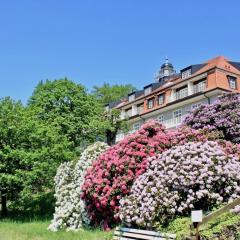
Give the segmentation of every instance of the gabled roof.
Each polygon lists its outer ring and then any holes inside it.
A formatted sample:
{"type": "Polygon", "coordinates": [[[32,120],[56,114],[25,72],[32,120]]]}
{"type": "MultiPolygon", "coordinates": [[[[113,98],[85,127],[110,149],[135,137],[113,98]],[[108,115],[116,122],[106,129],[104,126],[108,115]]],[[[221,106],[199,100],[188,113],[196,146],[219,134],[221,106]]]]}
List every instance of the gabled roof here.
{"type": "MultiPolygon", "coordinates": [[[[222,56],[218,56],[212,59],[211,59],[204,63],[191,65],[185,68],[180,71],[181,73],[186,70],[190,68],[191,68],[191,74],[190,78],[199,75],[208,71],[214,68],[219,68],[225,70],[230,71],[234,73],[239,74],[240,68],[240,62],[235,62],[229,61],[226,57],[222,56]]],[[[164,80],[159,82],[151,83],[145,86],[144,86],[143,90],[136,91],[129,94],[128,96],[135,93],[135,99],[139,98],[140,99],[144,97],[144,89],[149,88],[147,87],[152,87],[152,89],[151,93],[147,94],[146,96],[153,94],[155,92],[163,90],[171,86],[171,85],[175,85],[187,80],[189,78],[183,79],[181,78],[181,74],[177,73],[168,78],[164,78],[164,80]]],[[[123,101],[118,101],[118,104],[113,107],[119,106],[117,107],[129,104],[128,99],[129,98],[125,98],[121,100],[123,101]]]]}
{"type": "Polygon", "coordinates": [[[192,74],[194,74],[202,68],[208,64],[205,63],[203,64],[198,64],[192,65],[192,74]]]}
{"type": "Polygon", "coordinates": [[[236,62],[228,61],[229,63],[237,69],[240,70],[240,62],[236,62]]]}
{"type": "Polygon", "coordinates": [[[194,74],[202,68],[208,64],[206,63],[202,63],[204,64],[199,64],[191,65],[181,70],[181,72],[184,72],[186,70],[191,69],[191,74],[193,75],[194,74]]]}
{"type": "Polygon", "coordinates": [[[110,103],[105,105],[105,106],[109,106],[110,109],[115,107],[121,103],[122,101],[123,100],[118,100],[116,101],[110,102],[110,103]]]}
{"type": "Polygon", "coordinates": [[[135,94],[135,98],[137,98],[144,94],[144,90],[138,90],[140,91],[136,91],[135,94]]]}

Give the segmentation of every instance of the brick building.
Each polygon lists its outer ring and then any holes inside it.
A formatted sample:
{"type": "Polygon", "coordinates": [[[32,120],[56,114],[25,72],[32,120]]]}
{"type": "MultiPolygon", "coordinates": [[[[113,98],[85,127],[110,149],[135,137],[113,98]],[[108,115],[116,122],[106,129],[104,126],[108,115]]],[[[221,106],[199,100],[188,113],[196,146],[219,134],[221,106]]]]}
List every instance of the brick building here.
{"type": "MultiPolygon", "coordinates": [[[[142,89],[131,93],[125,98],[119,101],[111,103],[106,106],[106,109],[115,108],[121,110],[121,119],[128,119],[131,127],[131,131],[136,131],[146,121],[150,119],[155,119],[166,126],[166,128],[174,128],[181,124],[188,112],[202,104],[209,104],[216,100],[218,96],[226,92],[240,92],[240,62],[234,62],[227,59],[223,56],[219,56],[204,63],[191,65],[181,70],[180,73],[176,73],[172,64],[167,61],[162,65],[160,70],[155,77],[155,82],[148,85],[142,89]]],[[[124,137],[124,133],[118,133],[116,141],[118,141],[124,137]]]]}

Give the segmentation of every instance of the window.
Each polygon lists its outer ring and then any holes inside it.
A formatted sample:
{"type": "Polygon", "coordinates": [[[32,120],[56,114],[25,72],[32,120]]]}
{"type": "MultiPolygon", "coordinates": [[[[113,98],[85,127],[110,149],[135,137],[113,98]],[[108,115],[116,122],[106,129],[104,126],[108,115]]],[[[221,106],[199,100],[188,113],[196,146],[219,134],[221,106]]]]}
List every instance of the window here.
{"type": "Polygon", "coordinates": [[[182,111],[183,110],[179,109],[173,112],[174,119],[175,118],[177,118],[182,116],[182,111]]]}
{"type": "Polygon", "coordinates": [[[182,120],[182,111],[183,110],[179,109],[173,112],[174,122],[175,125],[181,124],[182,120]]]}
{"type": "Polygon", "coordinates": [[[231,89],[237,89],[236,77],[230,76],[228,76],[229,85],[231,89]]]}
{"type": "Polygon", "coordinates": [[[188,96],[188,88],[187,87],[183,87],[183,88],[176,90],[176,100],[183,98],[188,96]]]}
{"type": "Polygon", "coordinates": [[[181,74],[182,79],[183,79],[187,78],[191,76],[191,67],[190,69],[184,70],[181,74]]]}
{"type": "Polygon", "coordinates": [[[133,124],[133,128],[132,126],[133,131],[136,131],[140,129],[140,123],[137,123],[133,124]]]}
{"type": "Polygon", "coordinates": [[[162,105],[164,102],[164,94],[160,94],[158,97],[158,105],[162,105]]]}
{"type": "Polygon", "coordinates": [[[135,94],[131,94],[130,96],[129,94],[128,100],[129,98],[129,102],[134,100],[135,98],[135,94]]]}
{"type": "Polygon", "coordinates": [[[152,99],[148,100],[147,105],[148,109],[152,109],[154,106],[154,101],[155,100],[152,99]]]}
{"type": "Polygon", "coordinates": [[[151,85],[150,87],[145,88],[144,91],[145,96],[146,95],[150,93],[151,93],[152,89],[151,85]]]}
{"type": "Polygon", "coordinates": [[[202,92],[206,90],[206,80],[202,81],[201,81],[194,83],[193,90],[194,93],[202,92]]]}
{"type": "Polygon", "coordinates": [[[196,104],[192,104],[191,109],[193,110],[201,106],[203,104],[201,103],[194,103],[196,104]]]}
{"type": "Polygon", "coordinates": [[[144,105],[142,104],[140,105],[138,105],[137,108],[137,113],[139,114],[143,113],[144,109],[144,105]]]}
{"type": "Polygon", "coordinates": [[[157,120],[159,123],[163,123],[164,121],[164,116],[163,115],[159,115],[157,118],[157,120]]]}
{"type": "Polygon", "coordinates": [[[169,71],[170,70],[166,69],[164,71],[164,76],[169,76],[169,71]]]}
{"type": "Polygon", "coordinates": [[[132,108],[131,108],[127,110],[126,111],[126,115],[127,117],[131,117],[132,115],[132,108]]]}

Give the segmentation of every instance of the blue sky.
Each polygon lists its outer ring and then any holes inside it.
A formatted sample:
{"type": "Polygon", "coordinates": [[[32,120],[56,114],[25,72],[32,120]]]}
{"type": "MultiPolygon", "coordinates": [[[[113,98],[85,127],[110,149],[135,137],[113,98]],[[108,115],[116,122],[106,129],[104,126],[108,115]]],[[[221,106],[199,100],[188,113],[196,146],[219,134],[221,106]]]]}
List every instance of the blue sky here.
{"type": "Polygon", "coordinates": [[[156,0],[72,0],[14,0],[1,0],[0,5],[0,97],[9,96],[15,99],[19,99],[25,102],[32,93],[34,88],[40,80],[68,77],[76,82],[85,85],[89,90],[95,85],[100,85],[106,82],[113,84],[125,84],[130,83],[140,88],[154,80],[153,76],[163,62],[166,55],[178,70],[194,63],[200,63],[219,55],[223,55],[235,61],[240,61],[240,18],[239,14],[240,0],[230,0],[226,1],[216,0],[207,1],[179,0],[166,1],[156,0]]]}

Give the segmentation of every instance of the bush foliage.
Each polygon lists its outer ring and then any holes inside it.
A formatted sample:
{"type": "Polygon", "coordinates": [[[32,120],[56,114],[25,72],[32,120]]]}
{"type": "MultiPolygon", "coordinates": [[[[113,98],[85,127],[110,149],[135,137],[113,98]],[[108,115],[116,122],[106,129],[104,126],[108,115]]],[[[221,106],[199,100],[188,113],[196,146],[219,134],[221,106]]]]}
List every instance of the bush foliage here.
{"type": "Polygon", "coordinates": [[[240,164],[239,157],[234,155],[227,155],[217,143],[212,141],[194,143],[190,142],[180,146],[173,147],[169,150],[161,154],[151,158],[151,162],[147,172],[139,176],[133,185],[130,195],[121,201],[119,216],[124,223],[128,225],[135,225],[143,227],[151,227],[155,221],[160,220],[165,221],[170,219],[175,215],[189,215],[190,209],[199,209],[208,210],[217,204],[228,201],[240,195],[240,174],[240,164]]]}
{"type": "Polygon", "coordinates": [[[225,140],[229,140],[236,143],[240,143],[240,94],[232,93],[224,95],[212,104],[208,105],[203,105],[198,108],[188,115],[185,120],[185,123],[189,126],[195,129],[218,130],[222,132],[225,140]]]}
{"type": "Polygon", "coordinates": [[[119,200],[124,196],[128,194],[136,177],[140,175],[146,171],[148,164],[148,158],[162,152],[163,151],[170,147],[170,143],[169,138],[163,126],[155,122],[149,122],[144,124],[140,130],[133,134],[128,136],[122,141],[110,148],[99,157],[93,164],[92,168],[88,170],[85,178],[85,182],[83,186],[83,198],[86,202],[92,221],[97,224],[103,224],[106,229],[109,223],[113,223],[118,221],[118,219],[114,218],[114,214],[118,212],[119,204],[119,200]]]}
{"type": "Polygon", "coordinates": [[[55,192],[56,204],[54,217],[49,227],[49,230],[56,231],[61,229],[74,230],[81,228],[83,224],[89,224],[89,218],[85,207],[85,203],[80,199],[81,191],[81,187],[83,183],[87,168],[92,165],[92,161],[96,159],[101,153],[107,149],[107,145],[105,143],[98,142],[88,147],[82,154],[79,160],[74,167],[74,165],[72,162],[68,162],[61,164],[59,168],[55,177],[55,192]]]}

